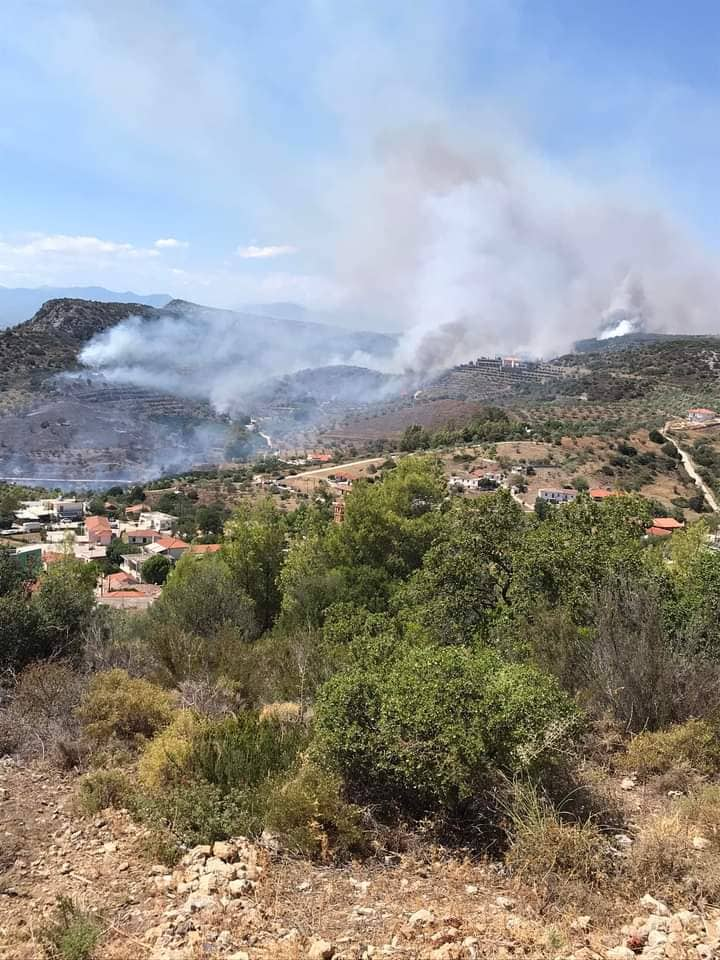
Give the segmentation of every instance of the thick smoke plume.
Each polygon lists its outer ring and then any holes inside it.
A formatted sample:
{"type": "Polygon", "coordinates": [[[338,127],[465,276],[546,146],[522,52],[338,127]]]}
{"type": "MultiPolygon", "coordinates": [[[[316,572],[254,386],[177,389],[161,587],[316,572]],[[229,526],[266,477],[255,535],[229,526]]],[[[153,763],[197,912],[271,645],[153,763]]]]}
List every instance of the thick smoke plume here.
{"type": "Polygon", "coordinates": [[[576,340],[597,335],[604,338],[643,330],[683,333],[717,332],[720,279],[716,263],[680,225],[635,197],[598,185],[589,185],[540,161],[530,150],[506,137],[484,140],[442,129],[415,129],[380,138],[370,171],[341,186],[346,197],[353,197],[337,243],[336,275],[344,291],[347,312],[370,317],[375,327],[402,328],[397,348],[391,357],[364,344],[341,342],[315,325],[276,329],[261,317],[239,327],[237,313],[196,310],[189,316],[172,313],[153,321],[130,320],[96,338],[84,351],[83,361],[113,379],[210,400],[219,411],[231,411],[268,378],[329,363],[358,363],[418,377],[480,355],[507,353],[547,358],[570,350],[576,340]]]}
{"type": "Polygon", "coordinates": [[[679,226],[662,213],[617,190],[584,184],[564,171],[550,169],[527,149],[506,139],[488,142],[436,129],[404,133],[381,141],[373,169],[361,189],[357,215],[349,224],[339,263],[339,271],[358,302],[371,302],[386,316],[400,317],[405,328],[396,359],[398,366],[428,371],[477,356],[505,352],[547,357],[570,350],[575,340],[600,334],[607,337],[646,328],[664,332],[717,332],[720,289],[717,263],[679,226]]]}

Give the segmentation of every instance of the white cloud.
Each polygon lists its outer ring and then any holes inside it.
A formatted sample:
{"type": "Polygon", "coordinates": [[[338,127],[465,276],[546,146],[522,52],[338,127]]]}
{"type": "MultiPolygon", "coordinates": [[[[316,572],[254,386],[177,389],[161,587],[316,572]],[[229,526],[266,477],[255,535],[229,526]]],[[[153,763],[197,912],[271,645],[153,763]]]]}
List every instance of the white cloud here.
{"type": "Polygon", "coordinates": [[[183,241],[170,237],[168,238],[159,238],[154,243],[154,247],[161,249],[184,248],[190,247],[188,241],[183,241]]]}
{"type": "Polygon", "coordinates": [[[293,254],[297,252],[296,246],[286,244],[261,246],[253,245],[237,247],[236,254],[244,259],[264,259],[293,254]]]}
{"type": "Polygon", "coordinates": [[[25,242],[13,245],[3,245],[13,253],[21,255],[34,256],[45,254],[68,254],[72,255],[101,254],[113,254],[130,253],[135,250],[132,244],[110,241],[91,236],[75,236],[59,234],[51,235],[42,234],[34,235],[25,242]]]}

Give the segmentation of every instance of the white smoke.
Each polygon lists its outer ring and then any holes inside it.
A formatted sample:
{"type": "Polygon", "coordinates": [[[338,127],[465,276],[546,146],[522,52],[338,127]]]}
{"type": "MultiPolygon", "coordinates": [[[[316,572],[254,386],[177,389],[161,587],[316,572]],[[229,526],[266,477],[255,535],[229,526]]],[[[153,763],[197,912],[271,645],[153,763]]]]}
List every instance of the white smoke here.
{"type": "Polygon", "coordinates": [[[717,264],[682,228],[660,212],[619,191],[583,183],[563,170],[551,170],[528,149],[509,140],[482,140],[440,129],[416,130],[383,140],[373,171],[361,189],[356,215],[350,222],[337,268],[358,302],[370,300],[405,326],[396,361],[399,367],[426,370],[443,367],[480,355],[506,352],[548,357],[569,350],[576,340],[600,333],[606,337],[649,327],[662,332],[716,332],[720,281],[717,264]]]}
{"type": "Polygon", "coordinates": [[[652,321],[653,310],[647,300],[642,283],[636,275],[629,273],[616,292],[608,308],[603,313],[601,319],[601,329],[598,338],[602,340],[635,333],[644,332],[652,321]]]}

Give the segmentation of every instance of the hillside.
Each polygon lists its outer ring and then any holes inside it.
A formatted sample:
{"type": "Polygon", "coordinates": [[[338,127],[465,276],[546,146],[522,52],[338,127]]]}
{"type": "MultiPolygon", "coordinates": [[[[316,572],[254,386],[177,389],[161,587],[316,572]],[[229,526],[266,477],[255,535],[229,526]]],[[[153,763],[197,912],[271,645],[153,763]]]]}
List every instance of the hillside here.
{"type": "Polygon", "coordinates": [[[325,407],[346,409],[370,396],[377,397],[395,381],[371,370],[340,363],[321,368],[316,364],[390,352],[395,341],[379,334],[333,328],[301,320],[268,318],[217,310],[175,299],[162,309],[136,304],[59,299],[49,301],[28,321],[0,332],[0,473],[9,476],[62,478],[148,476],[163,470],[223,459],[229,417],[217,413],[211,391],[222,381],[233,394],[232,417],[244,423],[250,415],[262,418],[264,428],[273,433],[288,433],[325,415],[325,407]],[[82,349],[119,329],[126,320],[133,324],[123,341],[133,354],[126,366],[123,355],[90,369],[82,363],[82,349]],[[302,358],[313,363],[313,368],[290,373],[302,358]],[[210,344],[216,353],[202,353],[203,344],[210,344]]]}
{"type": "Polygon", "coordinates": [[[137,294],[130,291],[118,292],[101,287],[64,287],[12,288],[0,286],[0,329],[21,323],[30,318],[49,300],[63,299],[140,304],[162,308],[171,298],[168,294],[137,294]]]}

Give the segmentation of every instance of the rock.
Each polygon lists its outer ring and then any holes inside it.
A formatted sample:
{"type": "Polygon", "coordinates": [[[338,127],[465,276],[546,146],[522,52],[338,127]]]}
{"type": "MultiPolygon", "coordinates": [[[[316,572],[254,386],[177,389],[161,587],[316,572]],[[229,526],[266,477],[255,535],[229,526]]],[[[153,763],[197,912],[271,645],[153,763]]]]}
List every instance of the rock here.
{"type": "Polygon", "coordinates": [[[226,960],[250,960],[250,955],[246,951],[240,950],[230,955],[226,960]]]}
{"type": "Polygon", "coordinates": [[[183,908],[184,912],[189,913],[207,909],[216,906],[217,902],[213,897],[202,894],[198,893],[192,893],[187,899],[183,908]]]}
{"type": "Polygon", "coordinates": [[[218,874],[205,874],[198,880],[198,890],[200,893],[207,894],[217,892],[219,885],[218,874]]]}
{"type": "Polygon", "coordinates": [[[505,910],[512,911],[516,906],[516,902],[514,899],[504,896],[498,896],[495,900],[496,905],[501,908],[505,910]]]}
{"type": "Polygon", "coordinates": [[[473,884],[468,884],[464,887],[466,895],[473,896],[477,894],[479,890],[478,886],[473,884]]]}
{"type": "Polygon", "coordinates": [[[581,915],[574,919],[571,924],[571,929],[580,932],[586,931],[590,928],[592,920],[591,916],[587,915],[581,915]]]}
{"type": "Polygon", "coordinates": [[[101,853],[113,853],[117,852],[117,843],[113,841],[104,843],[101,849],[101,853]]]}
{"type": "Polygon", "coordinates": [[[626,777],[621,780],[620,786],[622,790],[627,791],[633,790],[636,786],[636,780],[632,777],[626,777]]]}
{"type": "Polygon", "coordinates": [[[607,960],[635,960],[636,956],[633,950],[624,946],[618,946],[609,950],[606,954],[607,960]]]}
{"type": "Polygon", "coordinates": [[[314,939],[309,946],[307,954],[307,960],[331,960],[334,953],[334,948],[331,942],[321,939],[314,939]]]}
{"type": "Polygon", "coordinates": [[[251,892],[255,885],[251,881],[244,879],[236,879],[230,881],[228,885],[228,891],[232,897],[237,897],[242,896],[251,892]]]}
{"type": "Polygon", "coordinates": [[[690,911],[684,910],[675,914],[672,919],[680,922],[682,929],[690,933],[701,933],[704,929],[703,921],[700,916],[690,911]]]}
{"type": "Polygon", "coordinates": [[[647,945],[651,947],[657,946],[666,942],[668,938],[668,934],[660,930],[651,930],[648,935],[647,940],[647,945]]]}
{"type": "Polygon", "coordinates": [[[699,850],[705,850],[711,846],[711,841],[703,836],[694,836],[692,840],[692,845],[694,849],[699,850]]]}
{"type": "Polygon", "coordinates": [[[434,918],[433,914],[428,909],[421,909],[413,913],[409,918],[409,922],[411,926],[433,923],[434,918]]]}
{"type": "Polygon", "coordinates": [[[654,898],[649,894],[645,894],[640,901],[640,905],[649,913],[665,917],[670,915],[670,911],[666,904],[654,898]]]}
{"type": "Polygon", "coordinates": [[[238,849],[235,843],[226,841],[218,841],[213,844],[212,852],[213,856],[229,863],[233,862],[237,859],[238,853],[238,849]]]}

